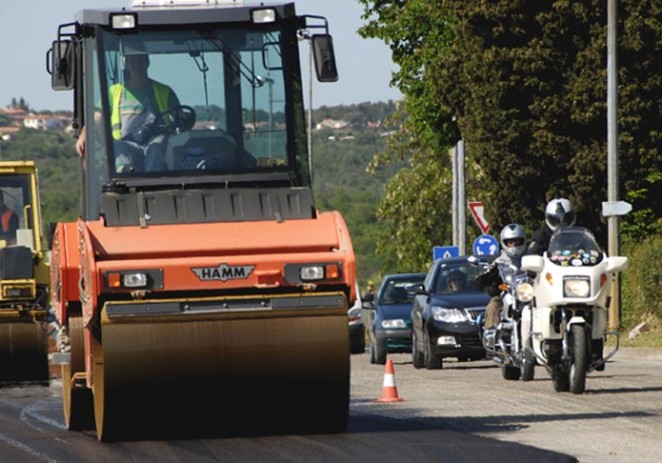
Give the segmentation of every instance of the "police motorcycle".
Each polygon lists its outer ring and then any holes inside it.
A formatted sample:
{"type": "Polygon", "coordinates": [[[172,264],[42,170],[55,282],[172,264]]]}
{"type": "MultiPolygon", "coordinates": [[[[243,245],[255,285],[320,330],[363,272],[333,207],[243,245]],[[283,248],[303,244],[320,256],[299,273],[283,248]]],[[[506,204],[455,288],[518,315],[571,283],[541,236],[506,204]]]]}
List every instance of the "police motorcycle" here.
{"type": "Polygon", "coordinates": [[[535,274],[533,285],[533,301],[531,337],[533,350],[539,364],[543,365],[551,376],[554,388],[558,392],[570,391],[575,394],[584,393],[587,374],[595,370],[603,370],[605,364],[618,350],[619,333],[608,331],[607,321],[612,283],[616,274],[627,269],[629,258],[622,256],[607,256],[600,248],[591,231],[584,227],[570,226],[560,228],[552,235],[547,251],[542,255],[527,255],[522,258],[522,269],[535,274]],[[616,348],[605,357],[603,353],[605,339],[610,335],[616,335],[616,348]]]}

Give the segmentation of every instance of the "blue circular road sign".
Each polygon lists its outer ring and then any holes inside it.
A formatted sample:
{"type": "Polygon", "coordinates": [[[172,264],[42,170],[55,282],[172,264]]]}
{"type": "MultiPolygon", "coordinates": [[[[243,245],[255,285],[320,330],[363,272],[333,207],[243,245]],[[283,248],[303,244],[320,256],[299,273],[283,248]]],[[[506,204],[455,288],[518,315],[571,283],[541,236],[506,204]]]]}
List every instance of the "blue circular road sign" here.
{"type": "Polygon", "coordinates": [[[484,234],[475,239],[473,245],[473,251],[474,255],[497,255],[499,252],[499,246],[498,242],[495,237],[491,235],[484,234]]]}

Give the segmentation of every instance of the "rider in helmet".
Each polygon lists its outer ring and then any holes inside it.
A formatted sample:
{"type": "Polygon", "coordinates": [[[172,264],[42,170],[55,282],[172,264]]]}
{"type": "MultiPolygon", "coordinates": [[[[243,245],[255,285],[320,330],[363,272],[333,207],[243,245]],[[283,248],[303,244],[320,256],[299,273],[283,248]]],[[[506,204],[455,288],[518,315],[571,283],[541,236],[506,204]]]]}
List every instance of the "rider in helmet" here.
{"type": "Polygon", "coordinates": [[[501,278],[498,271],[498,265],[514,265],[519,268],[521,264],[521,259],[526,250],[526,233],[520,224],[512,223],[505,226],[500,233],[500,241],[502,250],[499,256],[495,259],[487,272],[479,275],[480,284],[491,297],[486,309],[485,320],[485,330],[494,330],[500,319],[502,304],[500,296],[499,284],[501,283],[501,278]]]}
{"type": "Polygon", "coordinates": [[[541,255],[547,250],[551,236],[559,227],[572,226],[575,222],[575,211],[570,201],[565,198],[556,198],[548,202],[545,211],[545,224],[533,234],[532,239],[527,250],[527,254],[536,254],[541,255]]]}

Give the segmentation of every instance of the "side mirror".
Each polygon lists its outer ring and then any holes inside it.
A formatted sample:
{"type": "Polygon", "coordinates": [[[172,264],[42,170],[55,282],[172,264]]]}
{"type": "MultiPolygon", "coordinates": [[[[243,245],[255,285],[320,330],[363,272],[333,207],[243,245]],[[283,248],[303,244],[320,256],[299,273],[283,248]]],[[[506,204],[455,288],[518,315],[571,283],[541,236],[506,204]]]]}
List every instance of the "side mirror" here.
{"type": "Polygon", "coordinates": [[[338,76],[332,38],[329,34],[316,34],[311,36],[311,43],[315,64],[316,73],[318,81],[323,82],[334,82],[338,80],[338,76]]]}
{"type": "Polygon", "coordinates": [[[427,293],[423,284],[422,283],[418,283],[411,286],[409,289],[410,292],[417,295],[423,294],[427,294],[427,293]]]}
{"type": "Polygon", "coordinates": [[[73,41],[68,40],[53,41],[53,46],[47,53],[47,70],[51,77],[51,85],[54,90],[70,90],[74,88],[75,66],[75,58],[73,41]]]}
{"type": "Polygon", "coordinates": [[[538,255],[526,255],[522,257],[521,269],[529,271],[536,273],[540,273],[543,269],[544,263],[543,257],[538,255]]]}

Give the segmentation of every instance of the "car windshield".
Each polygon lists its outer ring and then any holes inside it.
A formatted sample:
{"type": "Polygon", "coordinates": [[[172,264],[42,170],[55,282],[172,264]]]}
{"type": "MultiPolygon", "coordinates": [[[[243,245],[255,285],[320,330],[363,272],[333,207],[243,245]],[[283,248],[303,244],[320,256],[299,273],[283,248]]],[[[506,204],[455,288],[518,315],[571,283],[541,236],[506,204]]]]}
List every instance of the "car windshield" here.
{"type": "Polygon", "coordinates": [[[422,283],[424,276],[408,279],[390,279],[386,280],[382,289],[379,301],[379,304],[384,305],[390,305],[412,303],[415,295],[411,290],[412,286],[416,284],[422,283]]]}
{"type": "Polygon", "coordinates": [[[560,229],[552,235],[547,253],[551,261],[558,265],[587,266],[595,265],[602,261],[604,255],[591,231],[583,227],[565,227],[560,229]]]}
{"type": "Polygon", "coordinates": [[[465,293],[472,292],[480,292],[476,279],[476,275],[481,269],[477,266],[473,266],[465,262],[442,262],[439,265],[434,286],[434,293],[439,294],[465,293]]]}

